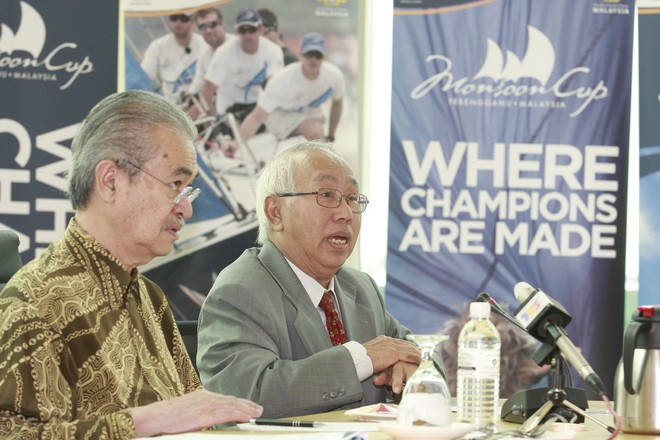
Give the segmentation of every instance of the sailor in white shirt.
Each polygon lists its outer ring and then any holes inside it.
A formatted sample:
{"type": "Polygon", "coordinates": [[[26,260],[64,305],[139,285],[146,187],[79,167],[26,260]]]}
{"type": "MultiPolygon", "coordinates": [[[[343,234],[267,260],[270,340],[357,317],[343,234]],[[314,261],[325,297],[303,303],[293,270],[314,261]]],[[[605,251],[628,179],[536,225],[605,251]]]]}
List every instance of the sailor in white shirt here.
{"type": "MultiPolygon", "coordinates": [[[[237,37],[229,40],[216,50],[207,72],[201,96],[209,108],[214,108],[217,115],[222,115],[229,111],[233,113],[240,112],[247,114],[255,105],[264,82],[283,67],[283,55],[280,47],[260,35],[264,31],[260,17],[254,9],[242,10],[238,15],[235,27],[237,37]],[[212,106],[214,93],[216,105],[212,106]]],[[[241,121],[243,117],[237,116],[241,121]]]]}
{"type": "Polygon", "coordinates": [[[343,74],[339,68],[324,60],[325,49],[323,35],[314,32],[306,34],[302,39],[301,48],[302,57],[300,61],[289,65],[273,76],[260,96],[256,107],[246,118],[240,128],[241,134],[246,141],[255,134],[262,123],[266,123],[266,129],[280,139],[296,135],[305,136],[309,139],[319,139],[324,137],[324,127],[325,121],[324,108],[330,107],[327,140],[334,141],[335,132],[342,113],[345,86],[343,74]]]}
{"type": "Polygon", "coordinates": [[[195,75],[197,61],[204,49],[207,45],[202,36],[192,33],[193,24],[190,13],[184,14],[173,14],[169,16],[168,23],[171,32],[151,42],[145,53],[141,66],[150,79],[160,86],[160,93],[177,103],[185,93],[186,93],[195,75]]]}
{"type": "Polygon", "coordinates": [[[195,22],[198,30],[208,45],[202,52],[198,60],[195,76],[192,84],[189,89],[189,94],[199,93],[202,89],[207,71],[215,51],[227,40],[234,37],[234,35],[226,32],[226,26],[222,12],[216,8],[206,8],[195,12],[195,22]]]}

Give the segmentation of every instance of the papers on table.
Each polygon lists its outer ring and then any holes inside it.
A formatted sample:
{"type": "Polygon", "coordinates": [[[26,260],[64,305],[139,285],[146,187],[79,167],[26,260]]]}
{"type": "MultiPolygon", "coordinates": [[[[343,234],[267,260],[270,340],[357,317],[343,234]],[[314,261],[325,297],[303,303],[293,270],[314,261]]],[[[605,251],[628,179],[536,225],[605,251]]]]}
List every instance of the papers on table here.
{"type": "MultiPolygon", "coordinates": [[[[352,432],[348,433],[340,432],[310,432],[311,429],[301,428],[288,428],[289,430],[296,429],[305,431],[304,433],[278,434],[276,440],[367,440],[366,434],[359,432],[352,432]]],[[[186,434],[168,435],[156,437],[160,440],[232,440],[263,439],[268,437],[263,434],[254,433],[254,435],[246,434],[224,434],[220,435],[211,433],[184,433],[186,434]]],[[[281,431],[281,429],[271,429],[271,431],[281,431]]],[[[272,426],[269,428],[281,428],[272,426]]],[[[136,439],[139,440],[148,440],[146,439],[136,439]]],[[[319,428],[313,428],[318,431],[319,428]]]]}
{"type": "Polygon", "coordinates": [[[273,431],[304,432],[336,432],[355,433],[373,431],[379,431],[378,423],[350,422],[319,422],[317,426],[311,428],[299,427],[273,426],[269,425],[258,425],[247,423],[240,423],[236,425],[240,430],[251,431],[273,431]]]}

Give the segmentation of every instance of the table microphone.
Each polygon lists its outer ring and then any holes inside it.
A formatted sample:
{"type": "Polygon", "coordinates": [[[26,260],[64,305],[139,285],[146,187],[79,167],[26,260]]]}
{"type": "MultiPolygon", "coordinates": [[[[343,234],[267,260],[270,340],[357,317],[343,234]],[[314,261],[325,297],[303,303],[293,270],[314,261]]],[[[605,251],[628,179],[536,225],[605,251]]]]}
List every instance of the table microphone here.
{"type": "Polygon", "coordinates": [[[490,305],[493,312],[504,318],[511,323],[526,333],[527,333],[527,329],[523,326],[512,316],[498,304],[492,296],[485,292],[480,292],[477,297],[477,302],[488,302],[490,305]]]}
{"type": "Polygon", "coordinates": [[[520,282],[513,287],[516,298],[521,305],[514,313],[515,317],[530,334],[540,340],[550,339],[573,366],[579,374],[598,396],[604,396],[605,390],[602,381],[569,338],[564,327],[573,319],[560,303],[546,294],[542,290],[534,288],[526,282],[520,282]]]}

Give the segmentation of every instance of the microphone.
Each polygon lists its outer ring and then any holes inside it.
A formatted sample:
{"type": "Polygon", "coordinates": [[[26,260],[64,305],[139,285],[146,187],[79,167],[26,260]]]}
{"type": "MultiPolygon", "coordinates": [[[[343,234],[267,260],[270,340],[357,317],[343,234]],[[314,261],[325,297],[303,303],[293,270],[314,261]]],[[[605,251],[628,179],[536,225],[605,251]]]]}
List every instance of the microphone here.
{"type": "Polygon", "coordinates": [[[185,47],[184,51],[185,51],[186,54],[190,54],[192,50],[190,47],[185,47]]]}
{"type": "Polygon", "coordinates": [[[521,306],[514,313],[515,317],[530,334],[540,340],[553,342],[561,352],[595,393],[602,396],[606,393],[601,379],[594,371],[586,360],[570,340],[564,328],[570,322],[572,318],[562,305],[539,289],[534,288],[526,282],[519,282],[514,288],[514,293],[521,306]]]}
{"type": "Polygon", "coordinates": [[[504,318],[511,323],[526,333],[527,333],[527,329],[523,326],[513,317],[496,302],[489,294],[485,292],[480,292],[477,297],[477,302],[488,302],[490,305],[493,312],[504,318]]]}

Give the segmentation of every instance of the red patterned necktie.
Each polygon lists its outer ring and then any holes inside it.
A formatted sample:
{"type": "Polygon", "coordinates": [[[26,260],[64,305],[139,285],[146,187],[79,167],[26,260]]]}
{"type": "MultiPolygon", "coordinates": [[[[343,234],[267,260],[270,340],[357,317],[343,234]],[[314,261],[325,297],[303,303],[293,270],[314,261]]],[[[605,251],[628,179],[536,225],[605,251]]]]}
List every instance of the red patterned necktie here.
{"type": "Polygon", "coordinates": [[[346,342],[347,340],[346,334],[341,320],[334,302],[334,297],[332,291],[326,291],[323,296],[319,305],[325,314],[326,320],[326,326],[333,346],[340,345],[346,342]]]}

